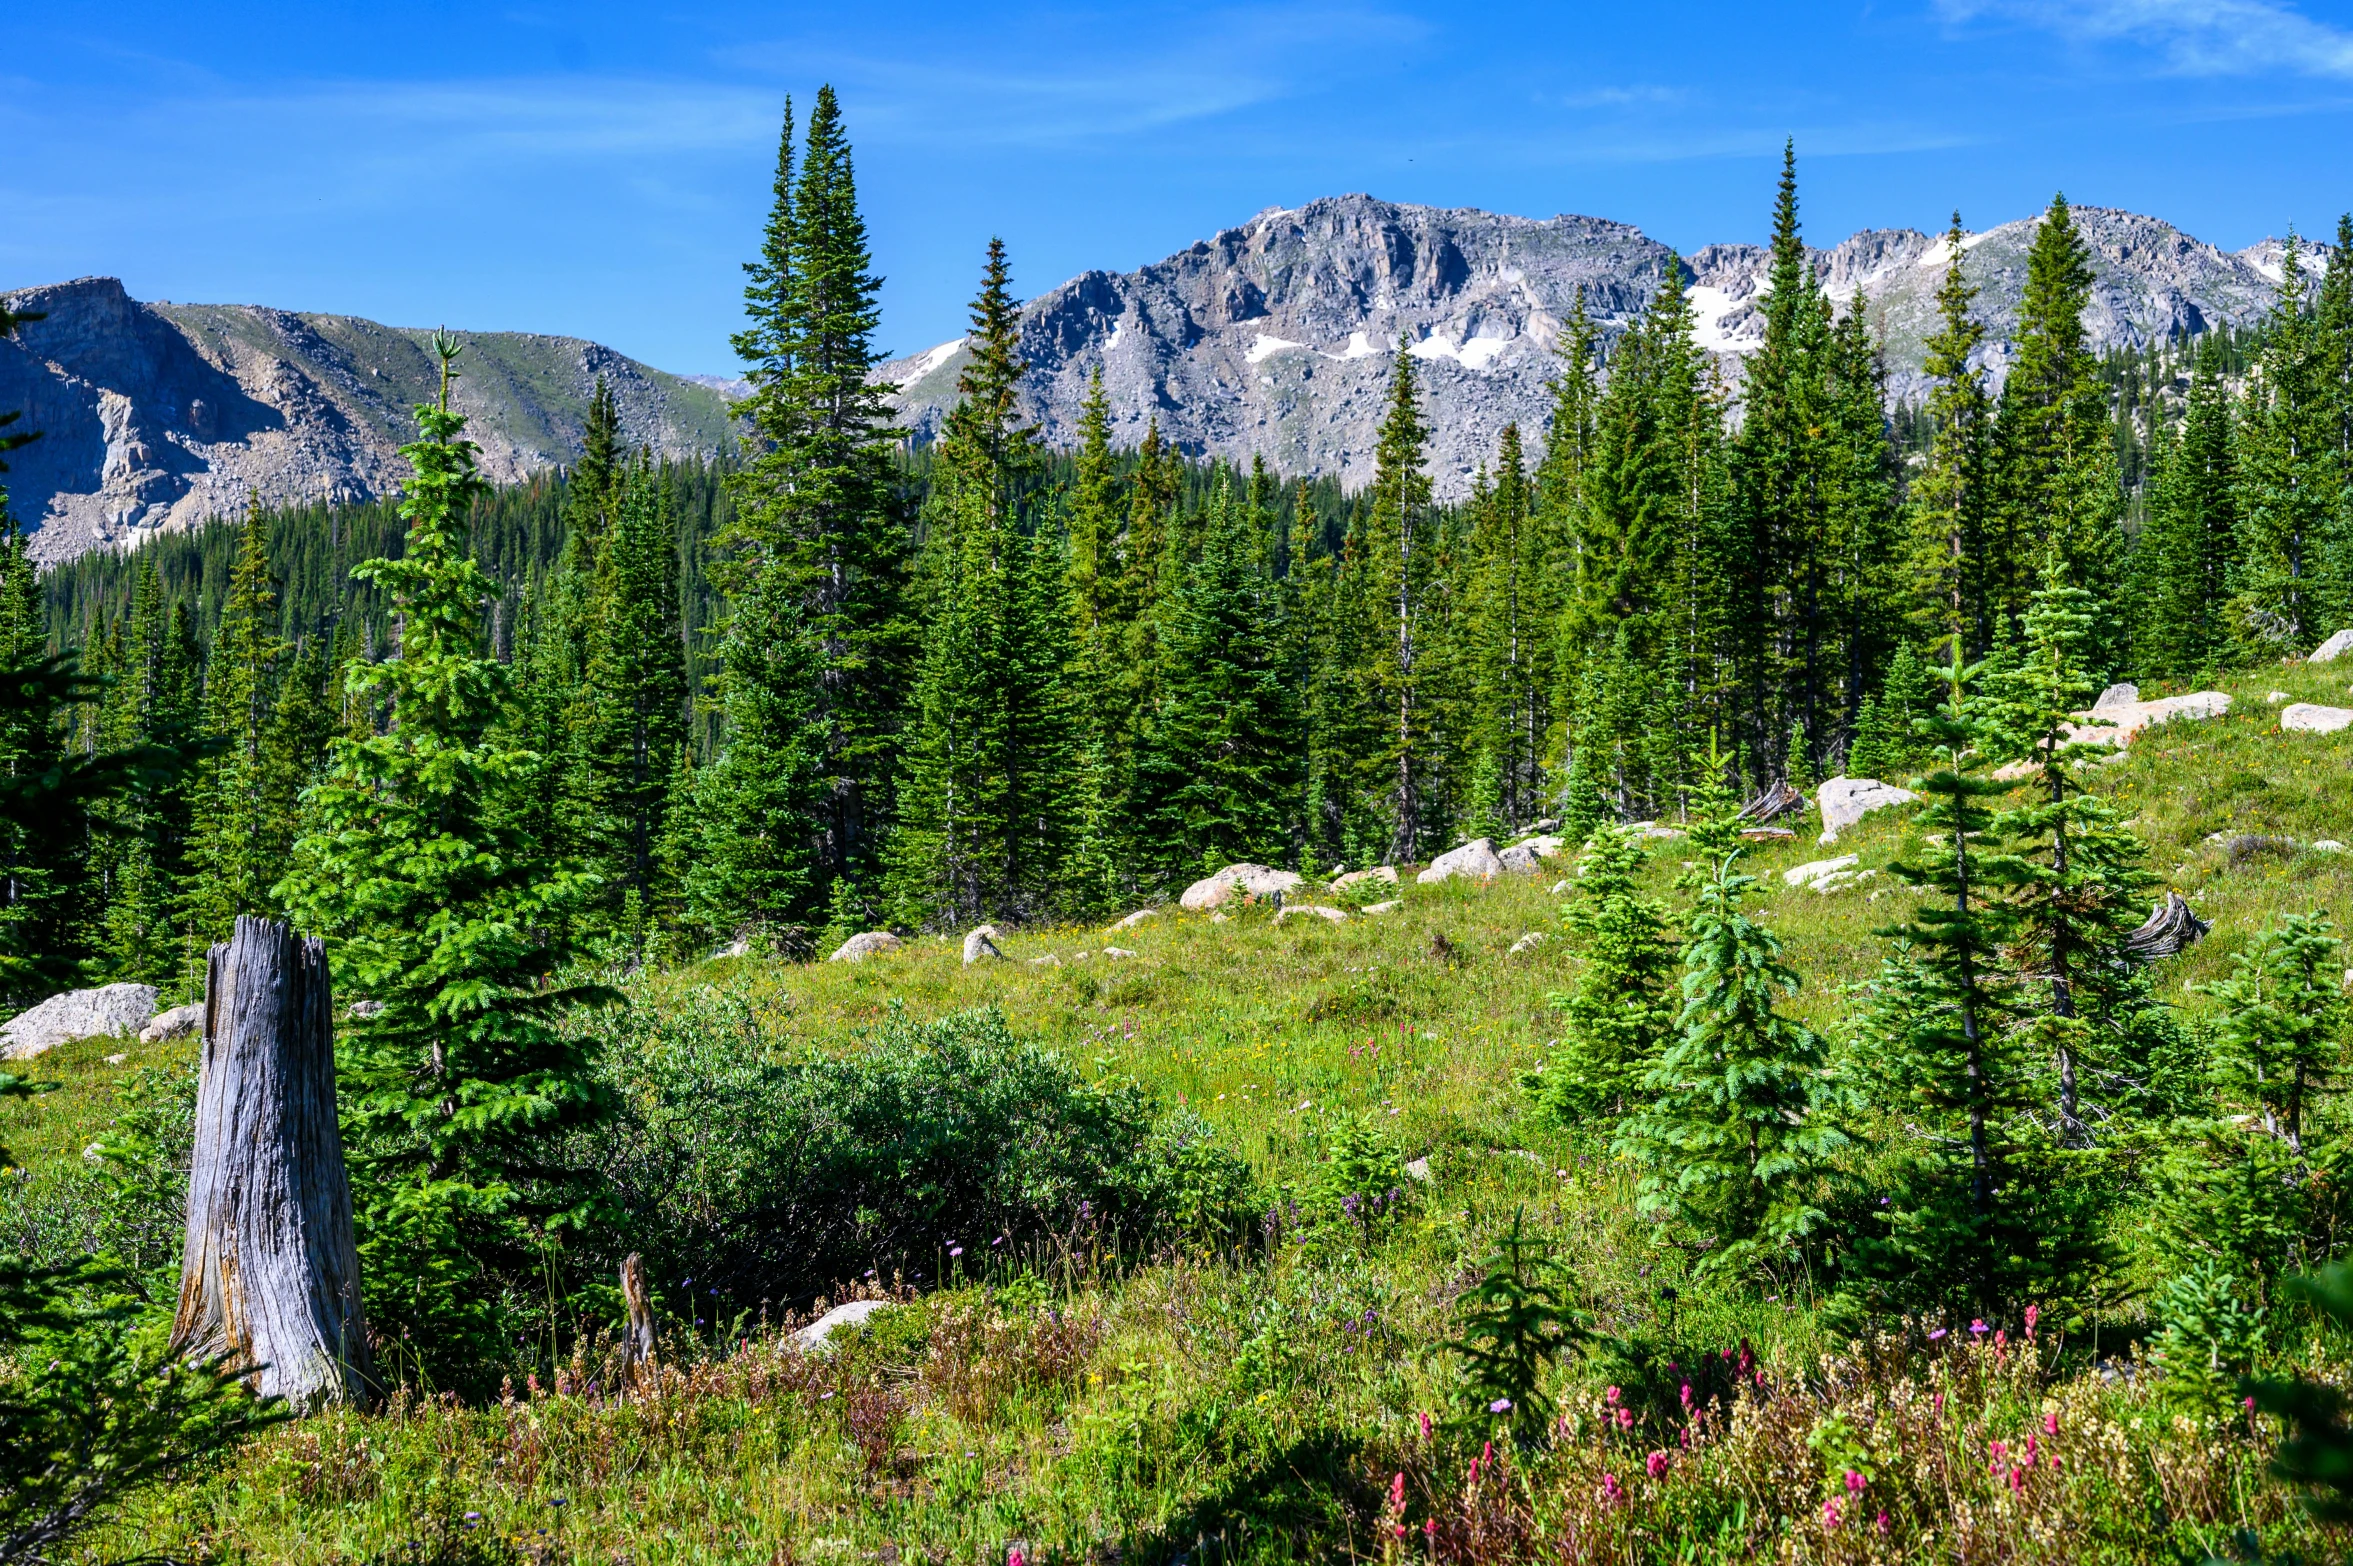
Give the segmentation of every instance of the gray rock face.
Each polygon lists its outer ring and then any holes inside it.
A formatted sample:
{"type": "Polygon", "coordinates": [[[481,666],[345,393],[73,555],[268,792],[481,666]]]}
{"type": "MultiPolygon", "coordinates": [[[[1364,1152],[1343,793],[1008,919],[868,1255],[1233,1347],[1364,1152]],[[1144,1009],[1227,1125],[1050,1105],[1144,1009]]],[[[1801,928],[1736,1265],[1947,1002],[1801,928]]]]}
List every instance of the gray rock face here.
{"type": "Polygon", "coordinates": [[[1268,898],[1278,893],[1288,894],[1299,887],[1304,879],[1296,873],[1254,864],[1237,864],[1228,866],[1190,885],[1180,898],[1180,906],[1187,911],[1198,912],[1216,909],[1228,901],[1241,896],[1268,898]]]}
{"type": "Polygon", "coordinates": [[[1875,780],[1840,778],[1829,779],[1820,786],[1817,798],[1825,829],[1818,840],[1825,845],[1835,842],[1840,833],[1874,811],[1916,801],[1918,796],[1911,791],[1875,780]]]}
{"type": "MultiPolygon", "coordinates": [[[[43,438],[11,455],[11,495],[32,526],[31,554],[45,564],[69,559],[98,544],[128,546],[153,533],[242,512],[250,499],[278,502],[371,498],[391,493],[409,476],[396,448],[414,437],[413,404],[431,399],[436,375],[425,329],[388,327],[364,319],[235,306],[135,302],[116,278],[85,279],[7,292],[13,308],[47,313],[0,343],[0,408],[25,411],[19,429],[39,430],[43,438]]],[[[716,452],[731,438],[724,391],[667,375],[585,340],[516,333],[468,333],[454,403],[468,415],[482,470],[494,482],[513,482],[576,458],[595,379],[605,376],[619,406],[624,442],[673,457],[716,452]]]]}
{"type": "Polygon", "coordinates": [[[156,1014],[156,988],[134,983],[118,983],[97,988],[66,992],[51,997],[0,1025],[0,1060],[28,1059],[70,1040],[136,1032],[156,1014]]]}
{"type": "Polygon", "coordinates": [[[965,966],[988,960],[1003,960],[1005,955],[996,944],[997,933],[992,925],[982,925],[967,934],[962,947],[962,961],[965,966]]]}
{"type": "Polygon", "coordinates": [[[2319,663],[2332,662],[2349,652],[2353,652],[2353,628],[2337,630],[2310,655],[2308,662],[2319,663]]]}
{"type": "Polygon", "coordinates": [[[831,1352],[830,1340],[837,1329],[847,1329],[854,1335],[864,1333],[873,1314],[893,1307],[895,1302],[887,1300],[863,1300],[837,1305],[790,1335],[794,1344],[805,1352],[821,1354],[831,1352]]]}
{"type": "MultiPolygon", "coordinates": [[[[1627,225],[1578,215],[1543,219],[1399,204],[1350,194],[1270,211],[1133,273],[1088,272],[1034,298],[1023,310],[1024,404],[1051,444],[1073,445],[1090,372],[1102,369],[1118,444],[1137,442],[1153,417],[1186,451],[1243,461],[1260,454],[1284,476],[1336,474],[1350,488],[1368,482],[1391,363],[1401,344],[1414,353],[1435,437],[1431,466],[1440,498],[1460,499],[1506,422],[1519,421],[1535,449],[1549,416],[1555,344],[1581,287],[1603,343],[1614,342],[1638,317],[1671,263],[1684,267],[1701,340],[1736,384],[1743,359],[1761,345],[1767,253],[1756,245],[1709,245],[1678,262],[1669,248],[1627,225]]],[[[2075,223],[2093,252],[2094,289],[2085,324],[2097,347],[2139,346],[2188,330],[2255,323],[2274,300],[2278,260],[2261,248],[2230,256],[2155,219],[2111,209],[2074,208],[2075,223]]],[[[1950,262],[1943,239],[1910,230],[1867,230],[1813,255],[1828,293],[1843,309],[1859,292],[1887,340],[1890,397],[1921,400],[1925,338],[1935,330],[1934,294],[1950,262]]],[[[2037,216],[1968,236],[1961,260],[1990,333],[1980,364],[1997,384],[2006,367],[2037,216]]],[[[895,388],[900,419],[923,441],[937,434],[967,355],[961,339],[876,368],[895,388]]]]}
{"type": "Polygon", "coordinates": [[[2282,730],[2318,733],[2333,733],[2353,725],[2353,709],[2296,702],[2284,708],[2279,716],[2282,730]]]}

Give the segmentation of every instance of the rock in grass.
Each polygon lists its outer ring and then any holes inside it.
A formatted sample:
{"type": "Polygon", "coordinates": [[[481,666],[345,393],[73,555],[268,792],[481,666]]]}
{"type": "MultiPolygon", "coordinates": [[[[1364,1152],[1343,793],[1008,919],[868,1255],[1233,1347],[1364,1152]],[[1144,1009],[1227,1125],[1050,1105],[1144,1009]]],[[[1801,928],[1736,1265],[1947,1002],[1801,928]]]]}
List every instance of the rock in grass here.
{"type": "Polygon", "coordinates": [[[1502,873],[1505,867],[1494,849],[1491,839],[1481,837],[1439,856],[1416,877],[1420,884],[1436,884],[1458,878],[1488,881],[1502,873]]]}
{"type": "Polygon", "coordinates": [[[1831,859],[1803,864],[1784,871],[1782,877],[1786,885],[1793,888],[1811,887],[1822,880],[1851,869],[1859,863],[1859,856],[1850,854],[1831,859]]]}
{"type": "Polygon", "coordinates": [[[2321,644],[2310,656],[2307,661],[2313,663],[2326,663],[2331,662],[2353,650],[2353,627],[2337,631],[2321,644]]]}
{"type": "Polygon", "coordinates": [[[1275,921],[1278,925],[1295,916],[1314,916],[1332,923],[1346,922],[1347,916],[1343,910],[1323,905],[1289,905],[1277,911],[1275,921]]]}
{"type": "Polygon", "coordinates": [[[1132,912],[1108,927],[1110,931],[1119,931],[1131,929],[1159,916],[1160,911],[1157,907],[1140,909],[1132,912]]]}
{"type": "Polygon", "coordinates": [[[158,1013],[141,1030],[139,1036],[142,1043],[158,1043],[172,1040],[199,1032],[203,1026],[205,1009],[203,1003],[193,1003],[158,1013]]]}
{"type": "Polygon", "coordinates": [[[831,1352],[830,1340],[837,1329],[849,1329],[855,1333],[864,1333],[873,1314],[893,1307],[894,1302],[887,1300],[863,1300],[851,1302],[832,1308],[815,1320],[791,1333],[792,1341],[805,1352],[821,1354],[831,1352]]]}
{"type": "Polygon", "coordinates": [[[1101,953],[1106,959],[1126,959],[1136,957],[1136,951],[1108,945],[1102,948],[1101,953]]]}
{"type": "Polygon", "coordinates": [[[2284,708],[2280,715],[2280,726],[2285,731],[2320,733],[2333,733],[2353,725],[2353,709],[2325,706],[2307,703],[2295,703],[2284,708]]]}
{"type": "Polygon", "coordinates": [[[900,950],[904,943],[900,938],[888,932],[872,931],[853,935],[831,954],[828,961],[845,962],[858,962],[872,955],[900,950]]]}
{"type": "Polygon", "coordinates": [[[1377,903],[1365,905],[1358,911],[1363,915],[1380,915],[1395,911],[1403,907],[1402,900],[1392,899],[1377,903]]]}
{"type": "Polygon", "coordinates": [[[1826,845],[1834,843],[1842,832],[1876,811],[1914,802],[1920,797],[1911,791],[1873,779],[1837,777],[1825,781],[1818,790],[1817,801],[1825,826],[1818,842],[1826,845]]]}
{"type": "Polygon", "coordinates": [[[1508,955],[1519,955],[1532,950],[1546,941],[1548,936],[1543,932],[1530,932],[1523,935],[1509,948],[1508,955]]]}
{"type": "Polygon", "coordinates": [[[2145,730],[2177,719],[2206,720],[2229,713],[2233,700],[2226,692],[2206,691],[2148,701],[2109,702],[2115,691],[2131,687],[2112,687],[2102,698],[2102,704],[2079,716],[2083,721],[2065,726],[2069,739],[2079,743],[2120,747],[2128,746],[2145,730]]]}
{"type": "Polygon", "coordinates": [[[1394,866],[1385,864],[1342,874],[1333,878],[1329,885],[1333,891],[1343,891],[1350,887],[1370,881],[1378,881],[1390,885],[1397,885],[1398,875],[1394,866]]]}
{"type": "Polygon", "coordinates": [[[152,986],[125,982],[54,995],[0,1025],[0,1060],[31,1058],[70,1040],[134,1032],[156,1015],[156,989],[152,986]]]}
{"type": "Polygon", "coordinates": [[[996,944],[997,933],[992,925],[983,925],[976,928],[965,937],[962,949],[962,961],[966,967],[985,960],[1003,960],[1005,955],[996,944]]]}
{"type": "Polygon", "coordinates": [[[1213,910],[1239,895],[1268,898],[1279,892],[1287,894],[1302,884],[1303,878],[1296,873],[1254,864],[1234,864],[1190,885],[1180,899],[1180,907],[1195,912],[1213,910]]]}

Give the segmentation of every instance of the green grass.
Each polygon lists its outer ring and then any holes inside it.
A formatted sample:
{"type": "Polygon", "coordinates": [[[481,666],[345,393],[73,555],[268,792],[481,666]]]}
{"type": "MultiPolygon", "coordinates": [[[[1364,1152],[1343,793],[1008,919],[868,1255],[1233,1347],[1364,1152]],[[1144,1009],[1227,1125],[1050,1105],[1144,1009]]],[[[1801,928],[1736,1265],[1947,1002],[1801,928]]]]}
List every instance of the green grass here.
{"type": "MultiPolygon", "coordinates": [[[[1513,1083],[1556,1034],[1547,994],[1572,985],[1579,960],[1560,937],[1513,958],[1520,935],[1557,929],[1561,866],[1541,878],[1402,889],[1403,909],[1337,926],[1247,912],[1223,924],[1170,910],[1134,930],[1016,930],[1003,962],[964,968],[956,941],[928,937],[859,965],[715,960],[640,986],[641,1007],[714,986],[748,999],[768,1050],[848,1049],[895,1005],[921,1019],[987,1003],[1100,1079],[1130,1078],[1197,1111],[1252,1162],[1278,1210],[1310,1184],[1334,1116],[1372,1117],[1400,1159],[1428,1156],[1432,1178],[1395,1222],[1289,1231],[1271,1252],[1084,1267],[1040,1281],[1002,1272],[924,1296],[830,1359],[782,1349],[774,1323],[741,1339],[672,1347],[673,1370],[657,1394],[622,1400],[593,1342],[558,1379],[486,1407],[407,1397],[381,1415],[329,1415],[266,1439],[232,1477],[146,1500],[88,1552],[92,1561],[151,1551],[253,1561],[1002,1559],[1009,1543],[1051,1561],[1374,1557],[1388,1483],[1405,1474],[1411,1554],[1447,1559],[2132,1560],[2198,1557],[2244,1525],[2308,1551],[2324,1542],[2261,1472],[2274,1431],[2166,1413],[2141,1375],[2106,1381],[2085,1361],[1955,1338],[1847,1345],[1825,1335],[1805,1279],[1744,1290],[1694,1285],[1633,1217],[1631,1179],[1601,1139],[1534,1123],[1513,1083]],[[1451,1437],[1450,1305],[1499,1228],[1521,1211],[1571,1265],[1594,1325],[1683,1357],[1753,1344],[1765,1378],[1685,1446],[1672,1420],[1618,1430],[1599,1367],[1565,1373],[1561,1438],[1471,1482],[1475,1444],[1451,1437]],[[1822,1513],[1849,1461],[1873,1475],[1831,1527],[1822,1513]],[[2063,1462],[2010,1475],[2029,1435],[2063,1462]]],[[[2136,815],[2156,872],[2214,925],[2210,939],[2159,971],[2164,991],[2184,1004],[2270,916],[2318,908],[2353,917],[2353,857],[2302,850],[2234,856],[2211,833],[2353,840],[2353,735],[2281,735],[2265,693],[2352,704],[2348,667],[2274,669],[2234,683],[2230,717],[2153,731],[2095,782],[2136,815]]],[[[1824,849],[1811,836],[1751,852],[1766,914],[1807,983],[1794,1009],[1838,1035],[1910,895],[1884,871],[1917,830],[1890,812],[1824,849]],[[1781,869],[1848,851],[1883,874],[1828,896],[1782,886],[1781,869]]],[[[63,1091],[0,1109],[0,1132],[45,1181],[71,1177],[123,1071],[186,1053],[85,1042],[41,1060],[63,1091]]],[[[1662,896],[1680,858],[1670,842],[1653,859],[1662,896]]],[[[2298,1342],[2308,1364],[2336,1351],[2298,1342]]]]}

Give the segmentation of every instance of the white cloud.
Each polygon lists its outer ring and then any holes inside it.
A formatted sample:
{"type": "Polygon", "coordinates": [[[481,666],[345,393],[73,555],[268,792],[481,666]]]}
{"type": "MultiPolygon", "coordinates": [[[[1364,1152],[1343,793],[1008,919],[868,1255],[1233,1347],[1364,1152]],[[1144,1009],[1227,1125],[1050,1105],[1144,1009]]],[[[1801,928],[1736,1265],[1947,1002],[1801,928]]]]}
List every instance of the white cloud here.
{"type": "Polygon", "coordinates": [[[1591,108],[1614,108],[1663,105],[1682,102],[1691,95],[1684,89],[1653,85],[1623,85],[1598,87],[1570,92],[1559,96],[1556,101],[1560,106],[1574,109],[1591,108]]]}
{"type": "Polygon", "coordinates": [[[2084,42],[2138,44],[2159,52],[2169,73],[2190,76],[2260,75],[2282,73],[2353,79],[2353,34],[2267,0],[1938,0],[1943,14],[1958,22],[1992,15],[2026,23],[2084,42]]]}

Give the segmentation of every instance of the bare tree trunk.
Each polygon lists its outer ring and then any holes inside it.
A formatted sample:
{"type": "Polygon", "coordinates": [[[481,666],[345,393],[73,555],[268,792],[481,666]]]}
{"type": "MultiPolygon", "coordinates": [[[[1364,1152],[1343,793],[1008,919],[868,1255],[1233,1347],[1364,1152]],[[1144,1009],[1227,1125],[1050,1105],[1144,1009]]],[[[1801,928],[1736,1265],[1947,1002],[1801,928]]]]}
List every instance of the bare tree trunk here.
{"type": "Polygon", "coordinates": [[[656,1374],[655,1335],[649,1293],[646,1287],[641,1256],[633,1252],[619,1266],[619,1281],[627,1318],[623,1342],[624,1371],[629,1384],[641,1388],[650,1384],[656,1374]]]}
{"type": "Polygon", "coordinates": [[[308,1411],[330,1401],[372,1402],[373,1369],[362,1311],[351,1199],[338,1128],[328,968],[321,940],[295,937],[284,924],[241,915],[231,941],[211,948],[182,1280],[172,1343],[181,1352],[226,1355],[249,1370],[256,1390],[308,1411]]]}

